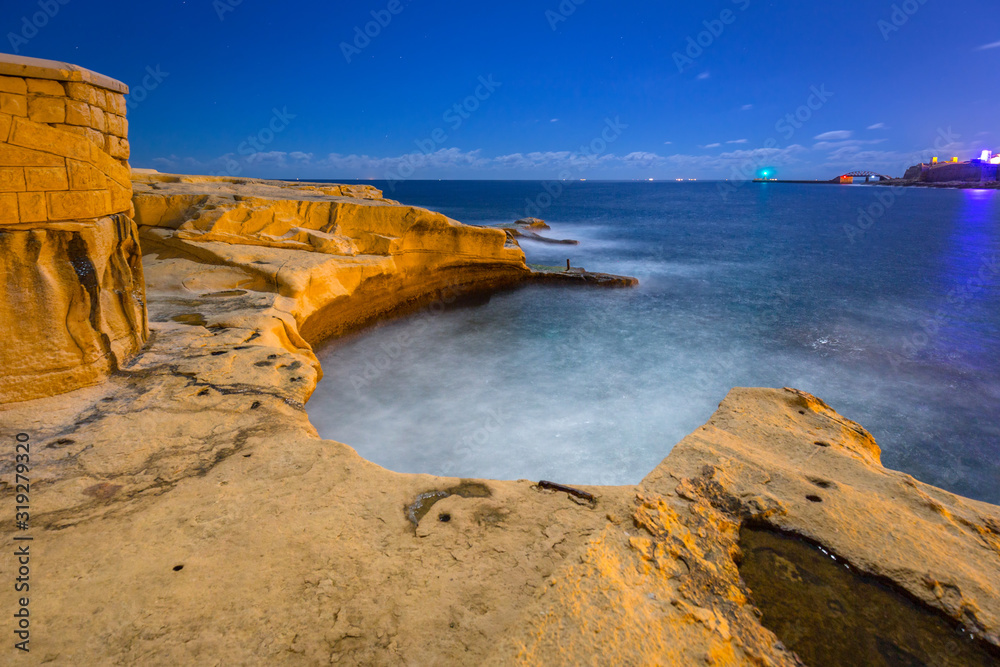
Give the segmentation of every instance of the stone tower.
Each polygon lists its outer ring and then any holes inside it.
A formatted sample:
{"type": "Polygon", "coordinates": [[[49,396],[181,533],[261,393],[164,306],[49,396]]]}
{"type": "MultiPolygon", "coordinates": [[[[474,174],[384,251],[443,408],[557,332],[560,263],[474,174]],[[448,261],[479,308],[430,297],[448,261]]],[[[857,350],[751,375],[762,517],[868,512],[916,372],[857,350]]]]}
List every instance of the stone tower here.
{"type": "Polygon", "coordinates": [[[143,347],[148,335],[144,283],[137,229],[133,217],[125,95],[128,87],[117,81],[70,64],[0,54],[0,272],[5,282],[0,299],[0,404],[51,396],[98,383],[143,347]]]}

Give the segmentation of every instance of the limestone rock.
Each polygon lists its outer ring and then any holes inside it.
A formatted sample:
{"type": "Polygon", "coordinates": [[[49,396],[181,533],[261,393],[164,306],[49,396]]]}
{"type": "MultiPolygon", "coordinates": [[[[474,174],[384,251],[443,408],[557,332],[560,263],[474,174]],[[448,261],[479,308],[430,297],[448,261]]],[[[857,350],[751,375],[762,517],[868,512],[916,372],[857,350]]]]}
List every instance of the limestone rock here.
{"type": "Polygon", "coordinates": [[[125,215],[92,221],[37,228],[0,228],[0,274],[6,276],[7,289],[0,301],[0,320],[3,324],[5,344],[0,349],[0,395],[5,403],[53,395],[95,383],[121,366],[144,344],[147,332],[143,276],[136,227],[125,215]]]}
{"type": "Polygon", "coordinates": [[[771,632],[761,627],[736,566],[739,530],[745,522],[767,525],[812,539],[864,572],[889,580],[996,646],[1000,644],[1000,508],[957,497],[921,483],[904,474],[881,468],[877,443],[861,426],[840,416],[817,398],[797,390],[734,389],[706,425],[689,436],[637,487],[632,516],[634,528],[622,530],[610,523],[583,551],[578,562],[571,561],[553,575],[545,592],[529,607],[487,664],[579,664],[599,655],[609,664],[800,664],[771,632]],[[947,592],[932,583],[948,581],[947,592]]]}
{"type": "Polygon", "coordinates": [[[50,396],[96,383],[121,366],[142,347],[148,334],[143,279],[137,229],[130,217],[132,191],[125,149],[107,151],[106,118],[117,118],[116,130],[124,134],[124,84],[67,64],[4,55],[0,57],[0,118],[0,271],[6,278],[7,288],[0,297],[0,330],[6,343],[0,351],[0,404],[50,396]]]}
{"type": "Polygon", "coordinates": [[[275,293],[277,307],[287,310],[305,340],[316,342],[360,326],[392,310],[450,294],[513,285],[530,277],[521,249],[508,243],[502,230],[465,226],[440,214],[382,199],[381,192],[371,187],[292,183],[229,178],[192,177],[145,173],[136,175],[136,214],[146,250],[160,258],[179,255],[207,265],[231,267],[233,286],[275,293]]]}
{"type": "Polygon", "coordinates": [[[515,225],[522,227],[526,227],[530,229],[542,229],[546,230],[551,228],[545,221],[537,218],[530,217],[516,221],[515,225]]]}

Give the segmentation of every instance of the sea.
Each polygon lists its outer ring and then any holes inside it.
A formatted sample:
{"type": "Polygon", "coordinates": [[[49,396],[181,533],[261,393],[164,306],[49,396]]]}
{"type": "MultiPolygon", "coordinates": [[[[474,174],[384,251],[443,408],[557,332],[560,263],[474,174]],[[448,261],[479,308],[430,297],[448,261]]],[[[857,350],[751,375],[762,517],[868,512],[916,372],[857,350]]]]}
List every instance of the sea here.
{"type": "Polygon", "coordinates": [[[708,420],[732,387],[793,387],[815,394],[843,415],[866,426],[881,446],[884,465],[961,495],[1000,505],[1000,191],[807,184],[687,182],[363,181],[384,189],[386,197],[438,211],[470,225],[496,226],[534,215],[552,225],[546,237],[578,240],[580,245],[521,244],[531,265],[572,266],[640,278],[634,289],[528,286],[459,308],[440,301],[413,315],[319,347],[325,375],[306,408],[322,437],[349,444],[366,458],[393,471],[473,478],[549,480],[568,484],[635,485],[669,454],[673,446],[708,420]]]}

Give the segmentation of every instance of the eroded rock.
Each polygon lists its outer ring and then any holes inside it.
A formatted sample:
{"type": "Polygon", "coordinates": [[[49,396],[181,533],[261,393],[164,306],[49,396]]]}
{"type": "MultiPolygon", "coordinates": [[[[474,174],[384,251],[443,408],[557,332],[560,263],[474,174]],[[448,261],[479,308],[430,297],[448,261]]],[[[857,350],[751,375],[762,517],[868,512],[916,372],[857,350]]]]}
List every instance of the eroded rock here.
{"type": "Polygon", "coordinates": [[[148,335],[143,275],[136,227],[131,218],[131,183],[129,177],[125,85],[89,71],[62,63],[0,54],[0,195],[0,272],[5,278],[5,289],[0,295],[0,330],[5,344],[0,348],[0,404],[46,397],[96,384],[123,365],[142,347],[148,335]]]}

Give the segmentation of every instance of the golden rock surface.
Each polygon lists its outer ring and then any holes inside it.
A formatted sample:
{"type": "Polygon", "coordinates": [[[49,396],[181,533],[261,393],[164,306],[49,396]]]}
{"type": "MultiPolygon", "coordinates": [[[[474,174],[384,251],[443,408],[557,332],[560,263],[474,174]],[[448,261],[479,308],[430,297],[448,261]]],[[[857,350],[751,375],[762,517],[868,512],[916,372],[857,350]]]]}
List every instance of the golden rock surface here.
{"type": "MultiPolygon", "coordinates": [[[[31,603],[34,655],[53,664],[268,664],[477,665],[481,664],[794,665],[797,659],[759,621],[737,568],[739,527],[747,521],[793,531],[818,542],[864,571],[883,576],[995,644],[1000,645],[1000,508],[954,496],[881,466],[879,447],[867,432],[813,397],[791,389],[734,389],[707,424],[680,443],[644,481],[628,487],[579,487],[597,496],[596,505],[522,481],[465,480],[397,474],[365,461],[348,445],[319,439],[303,408],[321,372],[310,345],[397,309],[475,289],[514,284],[525,275],[523,256],[501,231],[465,227],[436,214],[382,200],[376,190],[143,174],[135,185],[150,312],[150,342],[138,357],[98,387],[0,408],[3,441],[28,433],[32,450],[32,532],[40,585],[31,603]],[[444,496],[424,513],[410,509],[434,491],[444,496]]],[[[0,608],[14,609],[14,590],[0,587],[0,608]]],[[[0,577],[10,578],[11,559],[0,560],[0,577]]],[[[11,523],[0,527],[9,544],[11,523]]]]}
{"type": "Polygon", "coordinates": [[[125,85],[72,65],[0,54],[0,270],[7,282],[0,299],[0,333],[5,343],[0,349],[0,404],[30,400],[93,385],[127,362],[144,343],[147,335],[144,284],[136,225],[132,221],[132,190],[127,151],[122,151],[119,137],[107,132],[107,118],[115,118],[114,130],[125,130],[125,85]]]}

